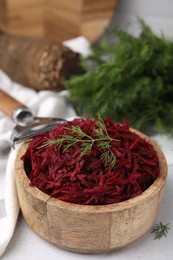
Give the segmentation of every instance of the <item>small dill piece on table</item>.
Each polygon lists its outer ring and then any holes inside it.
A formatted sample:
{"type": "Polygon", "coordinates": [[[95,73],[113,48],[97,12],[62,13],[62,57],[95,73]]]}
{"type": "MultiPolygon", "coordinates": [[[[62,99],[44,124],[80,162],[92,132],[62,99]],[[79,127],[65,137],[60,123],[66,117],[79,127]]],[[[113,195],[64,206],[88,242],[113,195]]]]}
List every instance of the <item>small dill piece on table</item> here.
{"type": "Polygon", "coordinates": [[[164,236],[166,237],[169,230],[170,230],[169,223],[164,225],[161,221],[159,224],[155,224],[151,231],[151,233],[154,233],[155,234],[155,238],[153,239],[159,239],[163,237],[164,236]]]}
{"type": "Polygon", "coordinates": [[[103,120],[99,114],[96,124],[98,128],[92,130],[95,137],[94,139],[91,135],[85,133],[78,124],[77,126],[72,125],[68,127],[65,128],[70,131],[70,134],[65,134],[60,138],[53,139],[46,142],[40,147],[59,146],[59,147],[65,142],[63,150],[65,151],[77,143],[81,143],[81,151],[80,156],[84,156],[88,154],[92,149],[94,144],[96,145],[104,151],[101,156],[101,159],[105,166],[106,166],[110,165],[112,169],[115,166],[116,162],[116,156],[111,149],[111,142],[114,141],[119,141],[121,140],[115,138],[111,138],[108,133],[107,130],[106,126],[103,120]]]}

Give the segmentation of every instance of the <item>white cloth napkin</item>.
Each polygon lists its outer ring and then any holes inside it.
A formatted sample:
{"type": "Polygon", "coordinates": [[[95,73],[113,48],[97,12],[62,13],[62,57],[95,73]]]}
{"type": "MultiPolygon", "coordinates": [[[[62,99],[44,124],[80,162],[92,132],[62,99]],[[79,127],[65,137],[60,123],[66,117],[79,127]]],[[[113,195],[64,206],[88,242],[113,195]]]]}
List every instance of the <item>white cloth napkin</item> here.
{"type": "MultiPolygon", "coordinates": [[[[11,80],[4,72],[0,70],[0,88],[8,93],[16,99],[28,106],[37,116],[50,117],[48,116],[55,117],[66,118],[75,117],[76,113],[72,106],[68,101],[68,92],[64,91],[57,93],[50,91],[43,91],[37,92],[33,90],[23,86],[11,81],[11,80]]],[[[19,206],[16,189],[15,180],[14,167],[14,163],[19,145],[14,149],[16,150],[11,150],[8,160],[6,159],[0,159],[0,257],[1,257],[13,235],[19,211],[19,206]]],[[[78,52],[85,56],[90,53],[90,46],[88,41],[83,37],[79,37],[66,42],[63,44],[69,47],[73,50],[78,52]]],[[[11,119],[7,118],[0,110],[0,140],[9,139],[14,124],[11,119]]]]}

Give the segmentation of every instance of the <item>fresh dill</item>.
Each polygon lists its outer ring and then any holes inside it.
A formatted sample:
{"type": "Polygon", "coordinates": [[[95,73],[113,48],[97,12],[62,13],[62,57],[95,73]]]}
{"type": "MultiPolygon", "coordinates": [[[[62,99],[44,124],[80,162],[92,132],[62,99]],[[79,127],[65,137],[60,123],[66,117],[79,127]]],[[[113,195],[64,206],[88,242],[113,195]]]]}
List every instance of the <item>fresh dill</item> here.
{"type": "Polygon", "coordinates": [[[92,149],[94,144],[98,147],[103,150],[103,152],[101,156],[101,159],[104,165],[114,167],[116,163],[116,156],[112,150],[111,149],[111,142],[114,141],[119,141],[121,140],[115,138],[111,138],[108,133],[107,130],[106,126],[103,120],[99,115],[97,120],[96,122],[97,128],[93,130],[93,134],[91,135],[88,134],[83,131],[80,126],[76,126],[72,125],[68,127],[65,128],[70,131],[70,132],[71,133],[62,135],[62,136],[63,137],[50,140],[44,143],[41,147],[58,146],[60,147],[64,142],[64,145],[63,150],[65,151],[77,143],[81,143],[80,147],[81,151],[80,156],[84,156],[88,154],[92,149]]]}
{"type": "Polygon", "coordinates": [[[116,28],[104,35],[96,47],[92,48],[92,54],[86,58],[80,58],[86,72],[82,75],[77,76],[73,76],[65,81],[66,88],[69,90],[70,98],[77,110],[79,115],[83,116],[87,115],[93,117],[97,116],[98,109],[104,118],[109,117],[110,111],[114,120],[121,122],[122,118],[126,118],[130,123],[132,127],[142,131],[151,130],[155,130],[160,133],[173,133],[173,90],[173,75],[172,71],[173,57],[173,41],[166,39],[162,36],[157,35],[139,18],[139,23],[141,30],[138,36],[134,36],[127,32],[116,28]]]}
{"type": "Polygon", "coordinates": [[[153,239],[159,239],[163,237],[163,236],[167,236],[167,234],[170,228],[169,226],[169,222],[168,224],[163,224],[161,221],[159,224],[155,224],[151,231],[151,233],[154,233],[155,234],[155,238],[153,239]]]}

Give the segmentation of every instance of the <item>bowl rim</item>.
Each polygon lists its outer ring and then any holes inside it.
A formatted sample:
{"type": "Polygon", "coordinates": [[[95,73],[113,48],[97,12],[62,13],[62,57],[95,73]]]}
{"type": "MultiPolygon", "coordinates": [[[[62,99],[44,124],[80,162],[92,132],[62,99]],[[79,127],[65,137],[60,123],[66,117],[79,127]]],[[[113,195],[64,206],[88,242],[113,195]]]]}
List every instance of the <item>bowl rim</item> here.
{"type": "Polygon", "coordinates": [[[77,204],[69,202],[63,201],[57,198],[54,198],[40,190],[36,187],[30,187],[30,181],[25,172],[21,158],[28,146],[29,141],[25,143],[20,147],[16,157],[15,167],[16,177],[21,184],[35,197],[40,200],[44,200],[47,204],[57,206],[57,207],[71,210],[79,212],[84,212],[101,213],[116,212],[129,209],[129,208],[137,206],[142,203],[145,203],[158,194],[164,187],[166,182],[168,167],[166,159],[162,151],[155,141],[154,141],[146,135],[135,129],[129,129],[151,143],[158,156],[160,169],[160,173],[151,186],[147,189],[141,194],[130,199],[121,202],[109,204],[101,205],[89,205],[77,204]]]}

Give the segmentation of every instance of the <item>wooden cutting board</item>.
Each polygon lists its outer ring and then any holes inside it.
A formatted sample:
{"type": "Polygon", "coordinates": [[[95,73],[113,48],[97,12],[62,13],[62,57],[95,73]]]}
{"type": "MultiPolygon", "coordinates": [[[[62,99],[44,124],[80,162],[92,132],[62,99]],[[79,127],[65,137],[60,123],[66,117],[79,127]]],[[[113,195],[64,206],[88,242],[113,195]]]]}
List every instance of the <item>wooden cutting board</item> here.
{"type": "Polygon", "coordinates": [[[117,0],[46,0],[25,0],[21,1],[17,0],[0,0],[0,26],[6,31],[17,35],[21,35],[39,37],[45,37],[62,41],[67,40],[82,35],[86,37],[91,42],[95,41],[104,31],[111,21],[112,17],[116,10],[117,0]]]}

